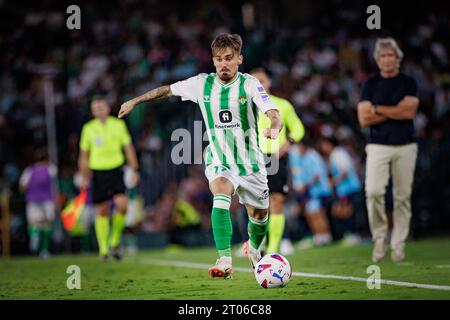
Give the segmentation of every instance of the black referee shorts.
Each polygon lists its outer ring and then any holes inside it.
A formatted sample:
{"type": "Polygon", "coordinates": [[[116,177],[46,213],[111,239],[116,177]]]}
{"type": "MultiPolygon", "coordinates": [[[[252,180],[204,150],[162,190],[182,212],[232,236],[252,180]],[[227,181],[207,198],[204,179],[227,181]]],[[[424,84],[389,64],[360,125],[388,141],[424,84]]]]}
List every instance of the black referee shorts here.
{"type": "Polygon", "coordinates": [[[92,187],[92,195],[93,203],[96,204],[104,202],[110,199],[115,195],[120,194],[125,194],[126,190],[124,183],[124,177],[123,166],[115,169],[109,170],[93,170],[92,187]]]}
{"type": "MultiPolygon", "coordinates": [[[[267,175],[269,191],[269,193],[280,193],[287,196],[288,190],[288,171],[287,173],[288,167],[288,160],[287,156],[286,156],[279,159],[279,167],[277,173],[273,175],[267,175]]],[[[267,157],[271,157],[271,155],[266,155],[267,157]]],[[[268,166],[271,164],[269,162],[268,166]]]]}

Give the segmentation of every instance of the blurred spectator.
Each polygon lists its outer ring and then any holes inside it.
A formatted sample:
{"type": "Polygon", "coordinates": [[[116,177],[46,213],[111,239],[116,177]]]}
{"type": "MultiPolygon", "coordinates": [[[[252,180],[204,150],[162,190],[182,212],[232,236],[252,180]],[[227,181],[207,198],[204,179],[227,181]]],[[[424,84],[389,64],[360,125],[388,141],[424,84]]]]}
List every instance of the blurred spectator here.
{"type": "Polygon", "coordinates": [[[359,238],[356,233],[355,226],[354,208],[355,198],[361,190],[361,183],[356,171],[351,157],[347,151],[339,145],[337,140],[333,138],[320,138],[320,151],[323,153],[328,165],[329,170],[331,174],[330,185],[335,188],[335,200],[333,203],[331,212],[333,219],[332,223],[336,222],[339,229],[337,237],[341,238],[343,233],[342,245],[353,245],[359,243],[359,238]]]}
{"type": "Polygon", "coordinates": [[[332,195],[332,190],[329,184],[327,168],[319,153],[311,147],[311,140],[306,138],[295,144],[294,144],[289,154],[289,164],[292,176],[292,182],[293,188],[299,202],[304,204],[304,212],[309,228],[313,234],[313,240],[315,245],[319,245],[329,244],[332,240],[329,223],[326,213],[328,198],[332,195]]]}
{"type": "Polygon", "coordinates": [[[26,209],[27,214],[28,230],[30,239],[29,248],[32,253],[38,253],[43,258],[49,257],[49,251],[53,224],[55,217],[55,192],[52,180],[57,176],[56,167],[49,163],[46,151],[45,149],[38,149],[35,154],[36,163],[25,169],[20,178],[20,189],[26,193],[26,200],[27,204],[26,209]]]}

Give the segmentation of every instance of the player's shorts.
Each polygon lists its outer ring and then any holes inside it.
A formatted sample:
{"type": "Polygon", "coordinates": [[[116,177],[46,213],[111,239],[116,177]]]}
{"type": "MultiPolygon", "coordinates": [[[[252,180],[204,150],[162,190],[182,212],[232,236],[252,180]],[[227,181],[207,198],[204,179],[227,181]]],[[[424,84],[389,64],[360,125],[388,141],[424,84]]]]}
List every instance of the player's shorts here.
{"type": "Polygon", "coordinates": [[[354,193],[350,193],[344,196],[338,196],[336,201],[343,205],[353,204],[351,205],[353,205],[355,201],[358,194],[358,192],[352,192],[354,193]]]}
{"type": "Polygon", "coordinates": [[[235,192],[238,195],[240,204],[249,205],[257,209],[267,209],[269,206],[269,191],[267,177],[265,173],[258,172],[245,176],[239,176],[223,166],[210,165],[205,168],[205,174],[210,184],[214,180],[219,177],[223,177],[229,180],[233,184],[235,192]]]}
{"type": "MultiPolygon", "coordinates": [[[[268,181],[269,193],[281,193],[286,196],[288,192],[288,177],[287,173],[288,165],[288,160],[286,156],[281,158],[276,160],[280,163],[279,164],[278,171],[274,174],[268,174],[267,177],[268,181]]],[[[274,155],[266,155],[270,157],[274,157],[274,155]]],[[[271,162],[266,165],[269,166],[271,162]]]]}
{"type": "Polygon", "coordinates": [[[309,198],[306,203],[305,207],[305,211],[308,213],[312,213],[317,212],[323,207],[323,203],[321,198],[319,197],[315,197],[313,198],[309,198]]]}
{"type": "Polygon", "coordinates": [[[93,170],[92,185],[92,202],[96,204],[104,202],[110,199],[115,195],[120,194],[125,194],[126,189],[124,183],[123,170],[123,166],[115,169],[109,170],[93,170]]]}
{"type": "Polygon", "coordinates": [[[55,215],[54,206],[52,201],[47,201],[45,202],[31,202],[27,203],[26,208],[27,220],[29,224],[37,224],[43,222],[51,222],[55,220],[55,215]]]}

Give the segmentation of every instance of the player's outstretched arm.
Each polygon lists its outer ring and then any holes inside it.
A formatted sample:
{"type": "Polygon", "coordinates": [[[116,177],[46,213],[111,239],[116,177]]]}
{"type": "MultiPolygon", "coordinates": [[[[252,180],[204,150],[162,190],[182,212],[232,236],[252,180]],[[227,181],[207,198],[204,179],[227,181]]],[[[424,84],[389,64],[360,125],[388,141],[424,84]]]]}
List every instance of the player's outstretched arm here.
{"type": "Polygon", "coordinates": [[[126,115],[132,111],[135,106],[141,103],[155,100],[171,96],[172,94],[169,84],[165,86],[162,86],[149,91],[142,95],[132,99],[122,104],[118,116],[119,118],[123,118],[126,115]]]}
{"type": "Polygon", "coordinates": [[[267,138],[272,139],[274,140],[278,138],[279,133],[283,126],[283,125],[279,111],[275,109],[271,109],[266,112],[266,114],[270,120],[271,121],[271,125],[269,129],[265,129],[262,134],[267,138]]]}

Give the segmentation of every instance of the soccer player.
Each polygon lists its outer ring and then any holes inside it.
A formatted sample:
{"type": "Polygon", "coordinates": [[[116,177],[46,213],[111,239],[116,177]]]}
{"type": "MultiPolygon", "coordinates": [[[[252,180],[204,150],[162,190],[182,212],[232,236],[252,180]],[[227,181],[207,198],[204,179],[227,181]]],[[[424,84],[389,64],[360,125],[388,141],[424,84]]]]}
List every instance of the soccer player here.
{"type": "Polygon", "coordinates": [[[332,211],[332,215],[336,222],[340,225],[344,232],[344,236],[342,240],[342,244],[347,245],[353,245],[360,242],[355,232],[353,209],[356,195],[361,191],[361,183],[356,171],[354,163],[349,153],[343,147],[339,146],[338,141],[334,138],[328,138],[322,137],[320,140],[320,149],[328,163],[329,170],[331,174],[331,186],[335,187],[337,199],[333,204],[332,211]]]}
{"type": "Polygon", "coordinates": [[[36,162],[32,165],[27,167],[22,174],[19,183],[21,190],[26,192],[26,212],[30,241],[29,246],[32,253],[39,253],[40,257],[45,259],[49,256],[49,252],[52,228],[55,216],[55,208],[54,204],[55,198],[55,191],[52,187],[52,180],[57,173],[57,169],[54,165],[49,163],[45,149],[38,149],[35,154],[36,162]]]}
{"type": "Polygon", "coordinates": [[[260,112],[258,119],[259,141],[259,145],[262,151],[271,161],[266,164],[270,167],[274,162],[278,162],[278,170],[275,172],[268,172],[269,200],[270,205],[269,208],[270,215],[269,219],[267,252],[270,253],[281,251],[282,254],[289,254],[293,253],[293,247],[287,237],[282,240],[284,234],[285,228],[284,202],[288,191],[287,178],[288,153],[291,146],[291,141],[296,142],[300,141],[304,135],[304,127],[293,106],[288,100],[270,94],[271,85],[272,85],[271,79],[264,68],[256,68],[249,73],[259,80],[265,90],[269,95],[270,98],[278,108],[284,125],[277,139],[273,140],[267,139],[261,133],[266,129],[270,127],[270,121],[265,115],[260,112]]]}
{"type": "Polygon", "coordinates": [[[305,210],[306,219],[313,234],[313,238],[314,244],[319,246],[327,244],[332,241],[329,224],[326,214],[325,199],[331,196],[332,190],[328,180],[328,173],[327,168],[323,160],[317,151],[311,147],[311,142],[305,139],[294,145],[295,147],[290,150],[289,155],[289,165],[291,169],[294,191],[304,199],[306,199],[305,210]]]}
{"type": "Polygon", "coordinates": [[[263,132],[263,136],[273,139],[277,138],[282,127],[282,123],[278,109],[273,103],[258,80],[250,75],[238,72],[239,65],[244,61],[241,54],[242,40],[239,35],[221,34],[214,39],[211,45],[213,63],[217,73],[201,74],[175,83],[169,86],[162,86],[124,103],[119,112],[120,118],[131,112],[136,105],[140,103],[174,95],[194,102],[199,105],[206,126],[209,143],[205,153],[206,175],[209,181],[209,187],[214,196],[212,214],[212,226],[214,238],[219,257],[215,265],[209,269],[210,277],[230,278],[232,273],[231,241],[232,235],[232,224],[229,210],[232,194],[238,194],[240,203],[245,204],[249,217],[248,228],[249,238],[246,248],[246,254],[249,258],[253,268],[261,257],[260,248],[261,243],[266,234],[268,221],[269,193],[263,155],[258,145],[257,119],[259,110],[270,118],[271,126],[263,132]]]}
{"type": "Polygon", "coordinates": [[[102,261],[107,261],[111,246],[113,258],[121,260],[120,244],[122,232],[126,223],[126,215],[128,201],[124,179],[124,170],[125,158],[128,165],[131,169],[130,180],[130,185],[137,185],[139,178],[137,157],[128,130],[124,121],[110,116],[110,108],[105,98],[96,95],[91,102],[91,112],[95,118],[83,125],[80,141],[80,151],[78,163],[81,174],[81,188],[85,188],[92,182],[92,201],[96,207],[95,228],[99,249],[99,254],[102,261]],[[110,235],[109,201],[112,197],[115,211],[112,218],[112,230],[110,235]]]}

